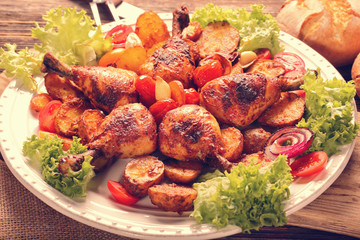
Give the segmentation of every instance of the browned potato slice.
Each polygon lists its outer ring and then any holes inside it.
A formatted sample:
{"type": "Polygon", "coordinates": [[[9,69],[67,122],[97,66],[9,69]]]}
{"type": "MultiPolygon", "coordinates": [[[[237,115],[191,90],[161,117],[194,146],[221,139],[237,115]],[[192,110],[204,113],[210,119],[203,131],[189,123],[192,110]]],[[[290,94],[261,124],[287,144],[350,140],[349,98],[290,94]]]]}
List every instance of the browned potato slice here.
{"type": "Polygon", "coordinates": [[[84,96],[82,92],[77,88],[77,86],[68,79],[60,76],[54,73],[48,73],[44,78],[44,83],[47,91],[50,96],[54,99],[60,100],[63,102],[73,98],[84,98],[84,96]]]}
{"type": "Polygon", "coordinates": [[[84,144],[91,142],[95,135],[99,126],[103,120],[105,116],[99,109],[87,109],[82,113],[78,126],[78,135],[81,139],[81,142],[84,144]]]}
{"type": "Polygon", "coordinates": [[[203,167],[202,163],[198,161],[185,161],[169,160],[165,162],[165,176],[169,178],[171,180],[176,183],[185,183],[185,184],[193,182],[197,177],[201,174],[203,167]]]}
{"type": "Polygon", "coordinates": [[[256,61],[255,61],[246,72],[253,73],[259,73],[264,75],[268,77],[278,77],[284,74],[285,72],[285,67],[280,63],[276,61],[269,59],[260,59],[256,61]]]}
{"type": "Polygon", "coordinates": [[[283,127],[295,125],[296,123],[300,121],[305,111],[305,100],[297,94],[289,92],[282,92],[279,100],[274,104],[263,112],[261,116],[258,118],[258,122],[263,125],[267,126],[280,128],[283,127]]]}
{"type": "Polygon", "coordinates": [[[148,192],[149,187],[150,187],[161,182],[164,176],[164,163],[157,158],[153,156],[143,156],[135,158],[128,163],[125,168],[125,172],[123,176],[124,186],[129,193],[140,198],[146,196],[148,192]]]}
{"type": "Polygon", "coordinates": [[[173,184],[168,184],[156,185],[149,188],[148,194],[152,203],[162,209],[167,211],[171,211],[180,213],[184,211],[188,210],[192,207],[193,203],[197,196],[197,192],[193,187],[179,185],[172,183],[173,184]]]}
{"type": "Polygon", "coordinates": [[[135,33],[138,35],[142,42],[143,46],[147,49],[151,48],[154,44],[167,40],[170,36],[169,32],[165,23],[164,22],[155,12],[151,11],[147,11],[139,16],[136,23],[135,33]]]}
{"type": "Polygon", "coordinates": [[[241,131],[236,128],[232,127],[227,127],[229,128],[221,129],[221,131],[222,139],[224,147],[225,152],[221,154],[223,157],[230,161],[235,161],[239,159],[242,153],[243,149],[243,136],[241,132],[241,131]]]}
{"type": "Polygon", "coordinates": [[[243,148],[243,152],[247,154],[256,153],[263,150],[265,146],[265,144],[267,140],[271,135],[271,133],[266,131],[262,128],[258,127],[260,128],[253,128],[247,129],[243,131],[243,139],[244,143],[243,148]]]}
{"type": "Polygon", "coordinates": [[[209,24],[204,28],[200,37],[196,43],[198,44],[200,52],[200,57],[204,58],[215,53],[226,54],[224,55],[230,54],[235,51],[239,44],[240,40],[239,32],[236,28],[232,26],[227,22],[214,22],[209,24]]]}
{"type": "Polygon", "coordinates": [[[72,99],[64,102],[60,107],[55,117],[55,129],[57,134],[68,137],[77,136],[78,134],[78,126],[82,113],[87,109],[91,108],[90,104],[84,100],[80,98],[74,98],[72,99]]]}

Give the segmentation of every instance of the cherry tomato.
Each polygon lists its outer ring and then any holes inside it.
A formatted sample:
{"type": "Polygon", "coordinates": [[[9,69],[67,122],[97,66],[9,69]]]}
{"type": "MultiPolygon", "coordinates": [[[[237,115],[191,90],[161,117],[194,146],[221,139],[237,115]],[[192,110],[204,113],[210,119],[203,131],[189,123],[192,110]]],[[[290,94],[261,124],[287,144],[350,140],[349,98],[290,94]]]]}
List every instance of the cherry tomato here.
{"type": "Polygon", "coordinates": [[[99,63],[98,65],[104,67],[111,66],[115,66],[116,68],[115,64],[122,55],[125,50],[124,48],[119,48],[111,50],[104,55],[100,58],[99,63]]]}
{"type": "Polygon", "coordinates": [[[322,151],[316,151],[311,153],[310,153],[299,158],[294,161],[290,166],[292,170],[291,172],[293,176],[302,177],[309,176],[316,173],[320,172],[325,166],[328,160],[328,157],[326,153],[322,151]]]}
{"type": "Polygon", "coordinates": [[[188,104],[199,104],[200,100],[200,96],[198,92],[193,88],[187,88],[189,89],[184,89],[185,93],[185,103],[188,104]]]}
{"type": "Polygon", "coordinates": [[[112,37],[112,43],[114,44],[114,48],[122,47],[124,45],[121,45],[121,44],[126,42],[127,36],[134,31],[131,26],[122,24],[116,26],[106,33],[105,38],[112,37]]]}
{"type": "Polygon", "coordinates": [[[59,108],[62,104],[62,102],[58,100],[52,100],[41,110],[38,117],[39,121],[39,129],[45,131],[55,133],[55,117],[57,113],[59,108]]]}
{"type": "Polygon", "coordinates": [[[271,57],[271,53],[269,49],[265,48],[262,48],[255,50],[256,55],[257,54],[258,59],[270,59],[271,57]]]}
{"type": "Polygon", "coordinates": [[[195,84],[200,88],[206,84],[208,82],[223,75],[224,70],[219,60],[211,60],[205,64],[196,68],[193,73],[193,79],[195,84]]]}
{"type": "Polygon", "coordinates": [[[293,72],[298,72],[302,74],[305,74],[306,70],[305,68],[305,64],[301,57],[293,53],[287,52],[283,52],[275,54],[274,59],[275,60],[281,63],[285,66],[285,74],[284,76],[288,74],[293,74],[293,72]]]}
{"type": "Polygon", "coordinates": [[[155,80],[149,76],[143,75],[136,80],[135,85],[136,90],[139,94],[140,98],[140,102],[144,104],[144,105],[148,107],[155,103],[156,102],[155,95],[155,80]]]}
{"type": "Polygon", "coordinates": [[[154,117],[157,124],[160,124],[163,118],[167,112],[178,107],[178,105],[173,99],[169,98],[170,99],[165,99],[157,101],[152,105],[150,106],[149,110],[154,117]]]}
{"type": "Polygon", "coordinates": [[[115,181],[109,180],[107,184],[108,188],[110,192],[117,201],[122,204],[127,205],[132,205],[139,201],[139,198],[136,197],[129,194],[121,183],[115,181]]]}
{"type": "Polygon", "coordinates": [[[51,101],[53,100],[49,94],[47,93],[41,93],[36,95],[31,99],[30,104],[30,109],[34,111],[39,112],[51,101]]]}

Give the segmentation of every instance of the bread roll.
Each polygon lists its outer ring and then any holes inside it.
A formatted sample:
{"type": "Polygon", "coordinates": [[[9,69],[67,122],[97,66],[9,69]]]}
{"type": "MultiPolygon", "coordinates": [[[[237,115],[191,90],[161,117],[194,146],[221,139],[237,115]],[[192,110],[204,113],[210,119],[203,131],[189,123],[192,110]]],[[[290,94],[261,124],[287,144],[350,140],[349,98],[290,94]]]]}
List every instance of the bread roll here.
{"type": "Polygon", "coordinates": [[[360,51],[360,0],[287,0],[282,6],[277,16],[278,21],[282,30],[302,40],[321,54],[335,66],[343,66],[352,63],[357,55],[360,51]]]}
{"type": "Polygon", "coordinates": [[[351,76],[355,83],[355,86],[357,94],[360,98],[360,53],[359,53],[354,62],[352,68],[351,72],[351,76]]]}

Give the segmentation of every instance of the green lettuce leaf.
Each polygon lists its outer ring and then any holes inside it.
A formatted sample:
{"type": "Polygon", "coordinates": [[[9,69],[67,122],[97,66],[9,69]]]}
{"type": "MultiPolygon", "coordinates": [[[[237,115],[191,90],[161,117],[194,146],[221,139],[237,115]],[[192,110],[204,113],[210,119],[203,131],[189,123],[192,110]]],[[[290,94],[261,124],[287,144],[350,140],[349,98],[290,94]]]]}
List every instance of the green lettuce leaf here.
{"type": "Polygon", "coordinates": [[[314,138],[312,144],[307,152],[311,152],[319,150],[325,151],[329,157],[339,151],[339,147],[342,145],[351,143],[355,138],[359,129],[359,124],[353,121],[353,113],[354,109],[351,103],[355,96],[356,92],[353,81],[346,82],[343,80],[334,78],[334,79],[325,80],[320,74],[320,68],[317,72],[309,71],[304,75],[304,83],[302,87],[305,91],[306,95],[306,115],[296,126],[310,128],[314,133],[314,138]]]}
{"type": "Polygon", "coordinates": [[[244,232],[250,232],[250,230],[257,230],[263,226],[282,226],[287,222],[287,218],[284,209],[283,201],[289,199],[290,193],[289,186],[292,181],[292,176],[290,172],[290,168],[287,163],[287,157],[281,154],[277,159],[267,166],[261,168],[260,165],[254,165],[246,166],[242,163],[232,168],[231,173],[226,172],[224,176],[218,176],[201,183],[196,183],[192,186],[197,190],[198,196],[194,202],[194,210],[191,215],[195,219],[197,223],[209,223],[221,228],[230,224],[240,226],[244,232]]]}
{"type": "Polygon", "coordinates": [[[30,158],[30,161],[34,162],[38,165],[40,165],[44,181],[67,196],[74,198],[77,197],[86,197],[86,189],[89,182],[95,175],[93,168],[90,164],[92,157],[85,157],[82,167],[79,171],[73,171],[70,167],[68,174],[65,176],[59,172],[58,167],[60,157],[70,154],[79,154],[84,152],[88,149],[79,143],[80,139],[75,137],[73,139],[73,143],[68,151],[64,151],[62,148],[63,139],[56,137],[41,139],[34,135],[23,143],[23,153],[30,158]]]}
{"type": "Polygon", "coordinates": [[[23,84],[28,89],[32,91],[38,91],[37,84],[34,78],[36,76],[43,76],[40,70],[43,57],[46,52],[51,52],[62,61],[70,65],[93,65],[108,51],[112,48],[111,38],[104,39],[104,35],[101,31],[101,27],[93,27],[94,21],[88,16],[84,10],[78,11],[74,8],[67,8],[58,7],[58,8],[49,10],[43,17],[46,23],[42,28],[38,23],[35,23],[35,28],[32,29],[32,36],[38,39],[42,43],[33,45],[36,51],[31,52],[27,49],[16,51],[17,45],[5,44],[6,49],[0,47],[0,68],[5,68],[7,77],[15,77],[19,84],[23,84]]]}
{"type": "Polygon", "coordinates": [[[211,22],[226,21],[238,29],[241,39],[238,51],[240,52],[259,49],[257,48],[268,48],[273,55],[284,50],[280,43],[279,37],[280,33],[280,29],[275,18],[269,14],[263,14],[264,5],[259,4],[250,5],[252,12],[248,12],[245,8],[239,8],[234,10],[216,6],[212,3],[209,3],[202,8],[196,9],[191,18],[191,21],[198,21],[204,27],[211,22]]]}

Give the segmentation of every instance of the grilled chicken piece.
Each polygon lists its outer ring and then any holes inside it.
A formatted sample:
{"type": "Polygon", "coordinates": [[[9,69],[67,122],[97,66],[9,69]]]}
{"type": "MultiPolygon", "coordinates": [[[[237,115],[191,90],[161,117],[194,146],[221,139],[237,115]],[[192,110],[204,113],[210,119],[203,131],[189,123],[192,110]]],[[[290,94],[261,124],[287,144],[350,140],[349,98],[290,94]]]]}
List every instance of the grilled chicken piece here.
{"type": "Polygon", "coordinates": [[[180,37],[176,36],[168,40],[163,46],[158,49],[147,59],[143,65],[141,65],[138,71],[139,75],[147,75],[153,77],[159,76],[167,82],[175,80],[181,81],[184,86],[184,88],[188,88],[192,79],[192,72],[194,71],[196,62],[198,61],[199,55],[198,49],[196,44],[189,40],[182,40],[180,37]]]}
{"type": "Polygon", "coordinates": [[[247,126],[257,119],[266,109],[277,101],[280,97],[281,90],[276,78],[266,78],[263,74],[243,73],[245,74],[235,73],[237,74],[228,75],[215,79],[205,84],[201,90],[200,95],[200,103],[221,122],[239,127],[247,126]]]}
{"type": "Polygon", "coordinates": [[[185,28],[188,26],[190,21],[189,16],[189,11],[187,7],[185,6],[181,6],[177,8],[173,11],[172,34],[172,36],[181,35],[182,32],[184,28],[185,28]]]}
{"type": "Polygon", "coordinates": [[[117,68],[105,67],[107,68],[95,66],[91,67],[85,66],[70,66],[63,63],[50,53],[45,53],[42,68],[42,72],[54,72],[73,81],[82,91],[86,97],[90,99],[95,106],[108,113],[114,108],[131,103],[137,102],[137,95],[135,87],[135,82],[138,77],[135,72],[117,68]]]}
{"type": "Polygon", "coordinates": [[[165,155],[169,157],[184,161],[195,160],[205,160],[206,157],[214,154],[218,151],[222,142],[221,139],[221,133],[219,125],[214,116],[205,109],[197,105],[184,105],[172,110],[167,113],[159,126],[159,150],[165,155]]]}
{"type": "Polygon", "coordinates": [[[92,141],[88,145],[90,149],[97,149],[102,151],[106,158],[116,157],[121,158],[127,158],[149,154],[156,150],[157,142],[157,127],[154,118],[146,107],[138,103],[134,103],[118,107],[110,112],[111,113],[105,117],[103,121],[98,128],[97,132],[92,141]]]}
{"type": "Polygon", "coordinates": [[[271,133],[267,131],[260,127],[256,127],[254,128],[250,128],[243,131],[243,141],[244,139],[243,152],[246,154],[250,154],[259,152],[264,150],[265,144],[268,139],[271,135],[271,133]]]}
{"type": "Polygon", "coordinates": [[[229,127],[227,128],[221,129],[222,139],[224,147],[224,152],[220,154],[228,160],[232,162],[238,160],[242,154],[244,142],[242,132],[238,129],[233,127],[229,127]]]}

